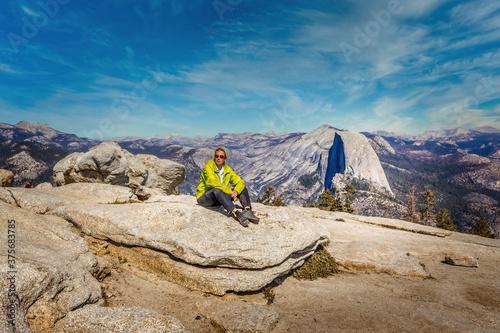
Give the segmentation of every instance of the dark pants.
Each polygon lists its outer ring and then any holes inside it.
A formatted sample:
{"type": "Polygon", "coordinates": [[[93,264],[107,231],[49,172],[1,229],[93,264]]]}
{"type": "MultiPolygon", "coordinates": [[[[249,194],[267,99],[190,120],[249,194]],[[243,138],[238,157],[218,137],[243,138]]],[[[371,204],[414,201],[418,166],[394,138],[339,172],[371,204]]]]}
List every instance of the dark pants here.
{"type": "MultiPolygon", "coordinates": [[[[231,195],[226,193],[221,190],[216,188],[213,188],[203,194],[197,201],[199,205],[206,207],[214,206],[218,206],[222,205],[230,214],[235,208],[231,195]]],[[[238,197],[244,209],[246,207],[251,207],[251,203],[249,198],[249,194],[246,188],[238,195],[238,197]]]]}

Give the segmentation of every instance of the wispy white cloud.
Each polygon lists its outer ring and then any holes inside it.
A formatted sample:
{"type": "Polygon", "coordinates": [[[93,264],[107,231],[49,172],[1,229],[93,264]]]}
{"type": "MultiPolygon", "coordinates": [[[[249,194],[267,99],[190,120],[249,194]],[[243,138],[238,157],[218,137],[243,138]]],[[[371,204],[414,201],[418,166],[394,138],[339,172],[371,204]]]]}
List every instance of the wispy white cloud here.
{"type": "Polygon", "coordinates": [[[383,39],[378,40],[374,50],[367,50],[363,55],[363,60],[368,62],[371,61],[371,65],[375,80],[400,72],[406,72],[411,71],[415,68],[420,68],[431,60],[424,55],[430,48],[434,46],[434,42],[429,38],[427,30],[421,28],[413,29],[407,29],[401,28],[395,33],[383,39]]]}
{"type": "Polygon", "coordinates": [[[430,129],[456,128],[457,127],[476,127],[483,126],[485,120],[494,121],[493,117],[487,117],[485,111],[481,109],[467,109],[452,105],[432,113],[428,113],[428,124],[430,129]]]}
{"type": "MultiPolygon", "coordinates": [[[[330,89],[348,93],[343,100],[335,99],[335,109],[339,103],[351,103],[376,93],[381,82],[391,90],[386,97],[380,97],[372,101],[372,107],[367,107],[366,112],[373,112],[376,117],[385,118],[389,115],[395,116],[374,123],[382,124],[388,128],[388,122],[395,121],[394,129],[400,129],[408,125],[414,118],[406,115],[417,106],[422,106],[430,96],[441,105],[454,97],[445,92],[441,98],[434,96],[436,88],[432,86],[437,81],[472,69],[483,70],[488,67],[496,68],[496,53],[483,54],[475,58],[466,58],[440,63],[435,50],[444,50],[451,36],[441,37],[435,35],[434,27],[419,24],[415,26],[410,25],[403,19],[427,15],[449,1],[433,1],[411,2],[405,1],[402,17],[395,17],[391,24],[371,41],[370,45],[356,55],[356,64],[359,70],[333,62],[339,54],[339,41],[347,35],[355,36],[354,27],[363,27],[368,22],[370,10],[365,6],[365,14],[354,20],[346,20],[334,13],[327,13],[311,10],[295,11],[295,15],[301,19],[297,25],[287,30],[292,33],[287,38],[271,42],[254,39],[246,39],[215,44],[221,59],[212,59],[200,66],[183,73],[186,81],[197,86],[189,88],[204,97],[217,90],[216,98],[207,97],[212,101],[226,99],[231,102],[232,96],[228,92],[223,99],[221,91],[239,91],[257,93],[268,98],[274,98],[281,106],[280,111],[293,109],[292,105],[301,105],[294,109],[320,111],[326,102],[332,105],[332,100],[321,100],[306,107],[304,100],[295,104],[291,101],[298,96],[287,100],[286,93],[290,84],[300,82],[300,78],[307,79],[307,70],[297,62],[295,57],[305,59],[313,70],[316,84],[321,85],[322,79],[316,76],[320,67],[324,77],[337,81],[330,89]],[[410,84],[419,85],[419,93],[411,92],[404,88],[410,84]],[[295,54],[290,59],[287,49],[293,49],[295,54]],[[289,73],[297,69],[297,76],[282,73],[289,73]],[[280,64],[274,63],[273,59],[280,59],[280,64]],[[426,75],[419,75],[425,69],[426,75]],[[273,70],[271,63],[278,70],[273,70]],[[427,88],[423,84],[432,85],[427,88]],[[231,58],[235,54],[237,59],[231,58]]],[[[370,4],[374,8],[380,8],[386,1],[370,4]]],[[[243,30],[252,31],[250,25],[243,30]]],[[[425,120],[425,114],[418,116],[425,120]]],[[[439,89],[447,89],[445,85],[439,89]]]]}
{"type": "Polygon", "coordinates": [[[431,71],[430,75],[434,77],[434,80],[452,75],[461,75],[469,73],[473,71],[479,71],[484,73],[488,73],[492,69],[500,68],[500,51],[495,52],[489,52],[470,57],[462,58],[437,64],[431,71]]]}
{"type": "Polygon", "coordinates": [[[399,98],[383,97],[374,102],[374,113],[379,117],[385,117],[393,115],[398,113],[402,113],[413,107],[417,101],[415,98],[411,99],[403,98],[399,98]]]}
{"type": "MultiPolygon", "coordinates": [[[[451,16],[453,23],[463,25],[479,25],[483,28],[489,26],[484,24],[485,20],[488,20],[497,15],[500,10],[500,2],[493,0],[482,0],[480,1],[474,1],[466,3],[460,3],[453,7],[451,11],[451,16]]],[[[498,28],[498,25],[495,27],[498,28]]]]}
{"type": "MultiPolygon", "coordinates": [[[[447,3],[452,2],[452,0],[420,0],[416,1],[412,0],[401,0],[402,13],[400,14],[404,17],[415,18],[420,18],[425,17],[429,15],[438,8],[443,5],[447,3]]],[[[386,1],[387,4],[391,1],[386,1]]]]}
{"type": "Polygon", "coordinates": [[[11,65],[5,64],[0,63],[0,71],[10,74],[14,74],[18,73],[10,66],[11,65]]]}
{"type": "MultiPolygon", "coordinates": [[[[374,15],[383,13],[391,2],[387,0],[322,2],[289,1],[286,6],[281,3],[243,3],[237,14],[220,21],[214,9],[199,0],[189,2],[160,0],[145,2],[111,0],[82,7],[71,4],[46,26],[41,37],[29,41],[17,59],[0,45],[0,73],[26,78],[26,86],[17,87],[16,94],[28,96],[34,107],[60,114],[68,110],[74,115],[109,113],[111,103],[138,88],[147,77],[154,77],[158,84],[134,110],[128,121],[115,125],[123,132],[142,111],[151,116],[139,118],[143,132],[147,129],[146,123],[155,116],[165,127],[178,125],[186,131],[194,131],[212,115],[230,115],[236,122],[246,114],[258,115],[245,122],[246,130],[264,127],[265,120],[279,130],[289,131],[300,130],[300,126],[316,127],[325,121],[347,129],[410,131],[438,126],[451,127],[449,107],[472,95],[481,79],[500,76],[500,51],[494,46],[500,39],[500,5],[494,0],[471,0],[454,3],[448,0],[401,0],[401,11],[391,14],[388,22],[381,24],[374,15]],[[379,22],[379,32],[371,31],[368,45],[356,45],[356,35],[379,22]],[[357,48],[348,63],[340,45],[343,41],[357,48]],[[102,9],[111,12],[119,6],[127,8],[104,20],[99,14],[102,9]],[[124,22],[125,17],[134,21],[134,29],[124,22]],[[200,22],[208,16],[214,16],[214,22],[200,22]]],[[[463,108],[473,110],[470,124],[493,119],[497,93],[491,93],[477,105],[463,108]]],[[[30,18],[37,12],[26,3],[14,7],[30,18]]]]}
{"type": "Polygon", "coordinates": [[[33,10],[29,7],[23,4],[21,4],[20,7],[23,12],[27,15],[31,17],[39,18],[40,16],[39,12],[37,12],[33,10]]]}
{"type": "Polygon", "coordinates": [[[331,103],[326,103],[326,104],[322,106],[319,110],[320,112],[329,113],[337,112],[338,110],[336,108],[335,109],[331,103]]]}
{"type": "Polygon", "coordinates": [[[451,86],[440,94],[427,96],[426,101],[428,105],[424,110],[423,115],[426,120],[429,127],[434,129],[443,128],[466,127],[475,127],[485,119],[492,119],[489,117],[499,117],[498,110],[487,110],[480,107],[492,101],[500,99],[500,77],[490,76],[482,76],[475,73],[471,73],[459,84],[451,86]]]}
{"type": "Polygon", "coordinates": [[[475,34],[467,34],[458,38],[454,38],[447,41],[448,45],[442,49],[447,52],[448,50],[457,52],[461,50],[466,50],[466,49],[498,41],[500,37],[500,29],[496,29],[498,30],[484,31],[486,32],[480,31],[475,34]]]}

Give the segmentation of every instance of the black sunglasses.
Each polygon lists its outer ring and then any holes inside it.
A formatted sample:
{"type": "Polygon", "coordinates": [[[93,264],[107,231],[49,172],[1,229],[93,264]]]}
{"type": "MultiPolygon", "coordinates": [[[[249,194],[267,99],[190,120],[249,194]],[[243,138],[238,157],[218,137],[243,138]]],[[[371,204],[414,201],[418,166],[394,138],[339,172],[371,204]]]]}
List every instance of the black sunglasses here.
{"type": "Polygon", "coordinates": [[[224,159],[226,157],[223,155],[215,155],[215,158],[220,158],[224,159]]]}

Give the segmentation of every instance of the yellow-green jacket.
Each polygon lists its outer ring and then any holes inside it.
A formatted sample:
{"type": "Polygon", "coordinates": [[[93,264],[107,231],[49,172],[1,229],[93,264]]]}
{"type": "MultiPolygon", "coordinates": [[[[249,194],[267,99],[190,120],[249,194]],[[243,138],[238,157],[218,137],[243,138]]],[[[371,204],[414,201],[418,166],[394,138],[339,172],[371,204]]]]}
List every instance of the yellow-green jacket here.
{"type": "Polygon", "coordinates": [[[235,191],[239,194],[242,192],[245,187],[245,183],[225,162],[224,165],[223,182],[221,183],[218,170],[214,159],[212,159],[207,162],[201,174],[199,183],[196,190],[196,199],[200,198],[203,194],[213,188],[217,188],[221,190],[226,193],[231,194],[232,190],[229,186],[229,184],[233,186],[235,191]]]}

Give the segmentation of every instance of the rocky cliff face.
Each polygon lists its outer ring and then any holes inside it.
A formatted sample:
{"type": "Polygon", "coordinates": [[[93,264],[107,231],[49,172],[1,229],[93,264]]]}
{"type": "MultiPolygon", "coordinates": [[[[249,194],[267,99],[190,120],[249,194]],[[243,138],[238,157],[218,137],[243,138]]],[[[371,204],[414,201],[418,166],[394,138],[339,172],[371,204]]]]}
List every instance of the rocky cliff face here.
{"type": "Polygon", "coordinates": [[[0,170],[0,187],[12,187],[14,182],[14,176],[12,172],[7,170],[1,169],[0,170]]]}
{"type": "Polygon", "coordinates": [[[341,175],[347,178],[355,178],[368,181],[382,191],[391,192],[391,190],[377,156],[366,138],[359,133],[338,130],[328,125],[324,125],[308,133],[287,138],[281,142],[261,152],[237,169],[242,175],[246,181],[250,183],[254,194],[261,194],[266,185],[271,185],[276,188],[285,200],[292,204],[299,204],[309,199],[312,195],[320,193],[326,188],[333,189],[334,185],[338,184],[337,176],[341,175]]]}
{"type": "Polygon", "coordinates": [[[2,264],[0,268],[0,331],[6,333],[29,332],[169,332],[186,332],[179,320],[166,316],[162,316],[150,310],[138,308],[122,308],[106,309],[100,281],[109,273],[109,269],[100,259],[90,252],[87,242],[73,231],[70,223],[54,216],[44,215],[48,210],[39,206],[41,200],[53,207],[80,202],[90,203],[105,202],[114,196],[132,197],[130,190],[123,187],[111,187],[100,184],[86,184],[78,189],[78,184],[74,184],[69,192],[62,193],[58,188],[47,189],[44,193],[37,189],[12,188],[10,191],[0,187],[0,214],[10,222],[1,224],[2,240],[7,245],[7,233],[16,237],[8,237],[11,251],[0,254],[3,264],[9,260],[10,265],[2,264]],[[30,197],[22,198],[17,194],[22,192],[30,197]],[[14,303],[13,311],[8,311],[14,303]]]}

